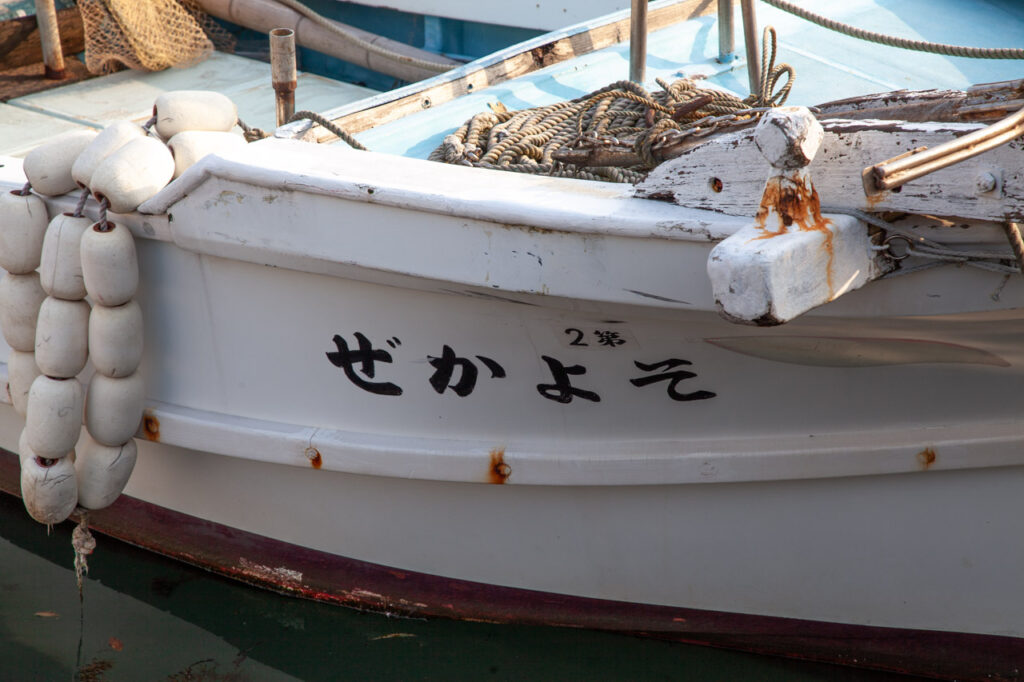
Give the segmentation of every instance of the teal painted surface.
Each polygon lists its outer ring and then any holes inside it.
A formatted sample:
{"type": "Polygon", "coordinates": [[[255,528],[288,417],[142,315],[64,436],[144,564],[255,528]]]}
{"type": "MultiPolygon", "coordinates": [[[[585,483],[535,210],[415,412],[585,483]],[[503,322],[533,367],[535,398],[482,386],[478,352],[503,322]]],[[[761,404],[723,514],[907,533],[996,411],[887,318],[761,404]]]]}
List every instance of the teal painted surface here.
{"type": "MultiPolygon", "coordinates": [[[[809,105],[864,94],[902,89],[964,88],[972,84],[1017,78],[1024,74],[1024,63],[1018,60],[982,60],[946,57],[871,44],[833,32],[758,2],[758,26],[774,25],[779,35],[778,63],[788,63],[796,69],[796,82],[787,104],[809,105]]],[[[371,149],[424,159],[444,138],[493,101],[500,101],[511,110],[535,107],[582,95],[628,76],[628,45],[618,45],[570,62],[562,63],[365,132],[356,137],[371,149]]],[[[967,2],[956,0],[850,0],[843,2],[813,4],[814,10],[858,27],[921,40],[986,47],[1017,47],[1024,33],[1024,4],[1000,0],[967,2]]],[[[712,15],[650,34],[646,86],[654,89],[657,76],[669,80],[696,73],[713,74],[707,80],[744,97],[749,93],[744,59],[735,60],[727,68],[716,61],[718,50],[717,23],[712,15]]],[[[736,45],[742,50],[742,28],[736,20],[736,45]]]]}
{"type": "MultiPolygon", "coordinates": [[[[478,58],[541,33],[535,30],[492,25],[434,17],[383,8],[372,8],[352,3],[333,0],[308,0],[305,4],[323,16],[407,44],[470,60],[478,58]],[[434,35],[428,37],[426,25],[433,22],[434,35]]],[[[405,81],[299,46],[297,51],[299,68],[304,71],[384,91],[405,85],[405,81]]],[[[229,26],[239,39],[239,50],[267,50],[268,39],[267,34],[229,26]]]]}

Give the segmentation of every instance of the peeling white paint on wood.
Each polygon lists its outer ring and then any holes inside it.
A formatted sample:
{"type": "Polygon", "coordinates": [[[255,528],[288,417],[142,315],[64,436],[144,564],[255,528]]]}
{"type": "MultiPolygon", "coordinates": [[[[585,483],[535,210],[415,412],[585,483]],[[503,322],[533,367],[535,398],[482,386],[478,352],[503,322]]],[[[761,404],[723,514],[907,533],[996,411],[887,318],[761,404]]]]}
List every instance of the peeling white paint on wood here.
{"type": "MultiPolygon", "coordinates": [[[[975,123],[911,123],[892,121],[855,121],[834,119],[821,122],[826,132],[822,146],[810,167],[823,206],[853,208],[869,211],[901,211],[1003,221],[1024,221],[1024,142],[1019,140],[904,185],[899,192],[891,191],[872,198],[865,197],[861,177],[862,169],[922,146],[931,147],[984,127],[975,123]],[[992,175],[998,181],[990,191],[982,191],[977,179],[992,175]]],[[[772,169],[753,143],[754,130],[749,129],[721,135],[658,166],[637,189],[638,196],[673,196],[676,203],[736,215],[752,215],[758,208],[764,181],[772,169]]]]}

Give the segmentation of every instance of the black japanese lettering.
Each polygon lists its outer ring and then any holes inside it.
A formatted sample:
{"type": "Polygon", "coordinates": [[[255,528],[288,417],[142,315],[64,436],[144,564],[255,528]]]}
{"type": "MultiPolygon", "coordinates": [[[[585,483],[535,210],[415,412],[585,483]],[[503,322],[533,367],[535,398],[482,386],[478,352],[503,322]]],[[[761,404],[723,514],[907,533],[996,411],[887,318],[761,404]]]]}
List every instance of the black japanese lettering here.
{"type": "MultiPolygon", "coordinates": [[[[326,356],[333,365],[342,369],[349,380],[360,388],[369,392],[380,395],[399,396],[404,391],[398,386],[389,382],[372,382],[365,380],[375,378],[375,362],[381,362],[392,363],[392,357],[388,351],[381,349],[373,349],[370,341],[362,333],[356,332],[355,337],[358,343],[358,350],[351,350],[343,337],[338,334],[332,338],[338,350],[334,352],[327,352],[326,356]],[[354,366],[357,362],[359,366],[358,373],[354,366]]],[[[397,338],[388,342],[392,347],[401,342],[397,338]]]]}
{"type": "Polygon", "coordinates": [[[540,394],[549,399],[563,404],[570,403],[574,396],[595,402],[600,402],[600,396],[594,392],[572,387],[569,379],[570,375],[582,375],[586,373],[586,369],[580,365],[564,366],[559,360],[546,356],[541,357],[547,363],[555,382],[554,384],[538,384],[536,388],[540,394]]]}
{"type": "MultiPolygon", "coordinates": [[[[429,363],[436,369],[430,379],[430,384],[439,395],[450,387],[459,397],[465,397],[471,393],[475,387],[478,376],[478,370],[473,362],[465,358],[457,357],[453,349],[449,345],[444,345],[442,355],[438,357],[428,356],[429,363]],[[454,384],[450,383],[457,366],[460,371],[458,381],[454,384]]],[[[504,368],[492,359],[477,355],[476,357],[490,370],[492,378],[502,378],[506,376],[504,368]]]]}
{"type": "Polygon", "coordinates": [[[674,358],[648,365],[634,360],[637,368],[645,372],[650,372],[662,370],[661,374],[636,378],[629,381],[635,386],[642,387],[660,381],[670,381],[666,391],[672,399],[678,401],[687,401],[708,399],[717,396],[712,392],[701,390],[689,393],[681,393],[676,388],[681,381],[696,377],[695,373],[685,370],[668,371],[684,365],[693,365],[690,361],[674,358]]]}

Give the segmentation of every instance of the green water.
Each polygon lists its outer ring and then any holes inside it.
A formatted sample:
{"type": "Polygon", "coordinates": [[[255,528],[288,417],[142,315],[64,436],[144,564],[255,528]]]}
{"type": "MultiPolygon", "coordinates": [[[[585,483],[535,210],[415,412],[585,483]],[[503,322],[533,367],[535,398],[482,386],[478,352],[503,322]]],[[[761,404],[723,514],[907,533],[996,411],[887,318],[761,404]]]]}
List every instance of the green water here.
{"type": "Polygon", "coordinates": [[[56,527],[50,536],[24,512],[19,500],[0,493],[0,681],[11,680],[173,680],[236,681],[255,680],[728,680],[877,682],[910,678],[589,631],[390,618],[278,595],[232,582],[99,535],[80,603],[72,563],[69,523],[56,527]]]}

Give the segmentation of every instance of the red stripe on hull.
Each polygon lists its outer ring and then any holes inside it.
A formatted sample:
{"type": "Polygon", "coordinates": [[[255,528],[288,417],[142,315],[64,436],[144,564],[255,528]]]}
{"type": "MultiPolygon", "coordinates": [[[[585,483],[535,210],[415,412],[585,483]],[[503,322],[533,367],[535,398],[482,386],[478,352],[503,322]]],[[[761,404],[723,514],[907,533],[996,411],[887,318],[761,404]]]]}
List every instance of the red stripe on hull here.
{"type": "MultiPolygon", "coordinates": [[[[90,513],[90,526],[99,532],[149,550],[260,587],[305,598],[399,616],[451,618],[487,622],[584,628],[635,634],[669,640],[888,671],[959,680],[1023,680],[1024,638],[863,626],[602,600],[483,584],[387,567],[302,547],[238,530],[122,495],[111,508],[90,513]]],[[[0,449],[0,490],[17,496],[20,492],[18,459],[0,449]]]]}

